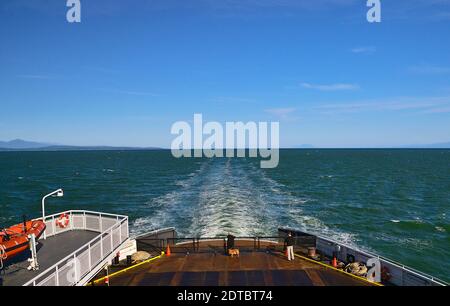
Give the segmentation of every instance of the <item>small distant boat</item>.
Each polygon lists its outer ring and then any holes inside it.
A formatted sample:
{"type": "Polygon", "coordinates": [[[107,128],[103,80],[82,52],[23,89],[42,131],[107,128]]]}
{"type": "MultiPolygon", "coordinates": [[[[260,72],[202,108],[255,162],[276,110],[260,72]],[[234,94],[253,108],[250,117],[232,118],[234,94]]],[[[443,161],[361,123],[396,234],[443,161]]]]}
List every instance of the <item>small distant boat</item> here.
{"type": "Polygon", "coordinates": [[[3,261],[7,261],[14,257],[18,255],[29,248],[29,235],[34,234],[37,239],[42,235],[46,227],[45,223],[41,220],[35,220],[31,221],[24,221],[23,223],[15,225],[0,231],[0,259],[3,261]]]}

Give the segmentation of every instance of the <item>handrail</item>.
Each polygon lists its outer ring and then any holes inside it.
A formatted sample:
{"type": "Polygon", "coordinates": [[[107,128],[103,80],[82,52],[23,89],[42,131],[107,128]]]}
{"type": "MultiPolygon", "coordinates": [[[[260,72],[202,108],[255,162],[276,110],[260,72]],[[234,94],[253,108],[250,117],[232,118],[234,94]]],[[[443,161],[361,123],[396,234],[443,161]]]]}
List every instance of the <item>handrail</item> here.
{"type": "MultiPolygon", "coordinates": [[[[50,219],[50,218],[58,216],[62,214],[68,214],[72,211],[70,210],[66,210],[68,211],[65,211],[49,215],[47,215],[46,214],[45,219],[50,219]]],[[[32,219],[32,221],[42,220],[44,221],[46,220],[43,220],[43,217],[39,217],[39,218],[32,219]]]]}
{"type": "MultiPolygon", "coordinates": [[[[144,237],[140,238],[135,238],[142,243],[150,247],[160,248],[162,250],[168,244],[174,247],[184,247],[188,246],[193,245],[194,250],[199,250],[200,248],[199,242],[216,242],[220,241],[226,244],[227,240],[227,236],[205,237],[186,237],[166,238],[148,237],[144,237]]],[[[279,236],[244,236],[236,237],[235,235],[235,241],[237,243],[246,241],[255,243],[253,245],[253,249],[261,249],[261,243],[273,243],[280,244],[285,237],[279,236]]]]}
{"type": "Polygon", "coordinates": [[[170,231],[174,231],[175,233],[175,228],[173,227],[169,227],[165,228],[154,230],[153,231],[142,234],[137,234],[137,235],[132,238],[134,239],[145,239],[146,236],[149,236],[153,235],[170,231]]]}
{"type": "MultiPolygon", "coordinates": [[[[23,286],[27,286],[32,284],[36,286],[36,281],[43,275],[49,274],[51,271],[56,269],[56,277],[57,277],[59,265],[66,263],[70,258],[76,258],[79,252],[87,248],[90,252],[91,245],[95,243],[100,239],[101,243],[104,236],[107,234],[111,235],[112,240],[113,231],[117,228],[121,228],[124,223],[128,222],[128,217],[126,216],[107,213],[103,213],[91,211],[79,210],[69,210],[62,213],[67,213],[71,215],[74,215],[78,213],[82,213],[85,218],[86,214],[96,215],[100,217],[104,216],[108,217],[112,217],[117,220],[115,223],[106,229],[99,231],[99,234],[92,239],[88,242],[84,244],[80,247],[42,272],[38,275],[24,284],[23,286]]],[[[92,270],[92,265],[89,261],[89,270],[83,275],[78,275],[76,282],[78,282],[84,277],[92,270]]],[[[56,216],[60,215],[61,213],[50,215],[44,219],[51,219],[56,216]]],[[[101,247],[102,256],[101,257],[101,261],[107,257],[103,252],[103,247],[101,247]]],[[[106,255],[109,255],[114,252],[117,248],[113,249],[113,245],[111,242],[111,252],[106,255]]]]}
{"type": "MultiPolygon", "coordinates": [[[[215,237],[184,237],[168,238],[166,239],[175,240],[179,239],[182,240],[194,240],[192,239],[199,240],[214,240],[227,239],[227,236],[217,236],[215,237]]],[[[278,236],[234,236],[235,240],[236,240],[257,239],[283,239],[286,237],[278,236]]],[[[144,239],[146,238],[141,238],[144,239]]]]}
{"type": "MultiPolygon", "coordinates": [[[[198,242],[219,241],[219,240],[223,241],[227,241],[227,237],[225,236],[219,236],[215,237],[199,237],[195,238],[189,237],[185,238],[185,237],[170,238],[154,239],[155,240],[159,240],[172,241],[177,245],[189,243],[194,242],[192,241],[198,242]],[[178,242],[176,242],[176,241],[178,240],[182,240],[178,242]],[[186,242],[183,241],[185,240],[186,242]]],[[[285,237],[277,236],[242,236],[238,237],[235,237],[235,241],[249,241],[270,242],[276,242],[272,240],[284,240],[285,237]],[[273,239],[271,240],[268,239],[273,239]]],[[[142,239],[145,240],[145,238],[142,239]]]]}
{"type": "Polygon", "coordinates": [[[128,216],[124,215],[114,214],[110,213],[98,212],[87,210],[69,210],[72,212],[81,212],[93,214],[101,214],[102,216],[119,217],[123,218],[128,218],[128,216]]]}
{"type": "MultiPolygon", "coordinates": [[[[49,218],[60,216],[61,214],[80,213],[84,213],[98,215],[114,217],[114,218],[119,217],[123,219],[124,218],[128,218],[127,216],[123,215],[108,213],[91,211],[87,210],[65,210],[67,211],[59,212],[54,214],[48,215],[45,216],[46,219],[51,219],[49,218]]],[[[38,218],[32,220],[41,220],[44,218],[40,217],[38,218]]]]}

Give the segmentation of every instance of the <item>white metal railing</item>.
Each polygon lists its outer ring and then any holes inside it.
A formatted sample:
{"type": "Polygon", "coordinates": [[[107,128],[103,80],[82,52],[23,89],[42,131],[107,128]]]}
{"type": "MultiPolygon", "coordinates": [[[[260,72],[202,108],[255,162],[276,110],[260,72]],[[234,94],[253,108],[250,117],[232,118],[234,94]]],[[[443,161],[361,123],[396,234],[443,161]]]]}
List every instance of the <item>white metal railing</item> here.
{"type": "MultiPolygon", "coordinates": [[[[357,249],[354,247],[328,239],[323,237],[317,236],[317,249],[324,251],[330,255],[331,257],[336,245],[340,245],[341,249],[340,254],[345,255],[349,254],[355,256],[356,261],[366,262],[369,258],[376,258],[380,260],[381,268],[385,267],[388,269],[391,276],[389,282],[395,285],[402,286],[436,285],[441,286],[448,285],[443,281],[430,275],[384,257],[370,252],[357,249]]],[[[343,260],[346,258],[341,258],[339,259],[343,260]]]]}
{"type": "Polygon", "coordinates": [[[70,210],[62,213],[46,216],[44,220],[47,226],[46,231],[47,238],[71,230],[84,230],[97,232],[100,233],[96,237],[53,265],[28,282],[23,286],[70,286],[82,284],[91,278],[108,261],[115,256],[115,253],[120,247],[129,237],[128,220],[127,216],[80,210],[70,210]],[[62,214],[68,214],[70,222],[68,227],[62,229],[55,226],[57,218],[62,214]]]}
{"type": "MultiPolygon", "coordinates": [[[[399,286],[408,286],[431,285],[444,286],[448,285],[445,281],[392,260],[382,256],[366,251],[361,250],[355,247],[315,234],[309,234],[316,237],[316,248],[328,256],[332,256],[338,244],[341,248],[338,258],[340,260],[345,261],[347,255],[353,255],[356,261],[366,262],[369,258],[375,258],[379,259],[382,267],[387,267],[391,275],[390,283],[399,286]]],[[[308,234],[306,232],[288,228],[282,228],[282,230],[286,230],[294,232],[300,232],[308,234]]]]}
{"type": "MultiPolygon", "coordinates": [[[[71,210],[45,216],[46,231],[46,237],[50,237],[67,231],[74,230],[85,230],[98,232],[102,232],[103,230],[108,228],[118,221],[118,220],[127,218],[127,216],[114,214],[96,212],[92,211],[82,210],[71,210]],[[64,228],[56,226],[56,220],[63,214],[67,214],[69,217],[69,223],[68,227],[64,228]]],[[[42,216],[41,218],[35,220],[42,220],[42,216]]]]}
{"type": "MultiPolygon", "coordinates": [[[[164,228],[151,231],[143,234],[136,235],[131,239],[137,239],[144,238],[152,236],[152,237],[157,239],[159,236],[159,234],[164,234],[170,232],[171,232],[175,233],[176,231],[174,227],[166,227],[168,228],[164,228]]],[[[175,235],[174,233],[173,238],[175,238],[176,234],[175,235]]]]}

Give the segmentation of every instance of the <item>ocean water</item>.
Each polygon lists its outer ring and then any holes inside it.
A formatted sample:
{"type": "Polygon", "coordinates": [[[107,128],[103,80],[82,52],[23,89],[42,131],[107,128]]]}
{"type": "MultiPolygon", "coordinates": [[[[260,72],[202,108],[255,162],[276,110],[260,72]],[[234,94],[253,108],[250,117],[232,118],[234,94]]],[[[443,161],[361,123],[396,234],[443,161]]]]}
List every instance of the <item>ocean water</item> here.
{"type": "Polygon", "coordinates": [[[261,235],[275,235],[279,226],[288,226],[318,233],[379,254],[446,280],[450,282],[450,150],[281,150],[279,167],[272,169],[260,169],[258,159],[174,159],[168,151],[103,151],[69,152],[0,152],[0,228],[22,221],[22,215],[36,217],[40,215],[40,199],[46,193],[60,187],[64,188],[65,198],[51,198],[46,202],[47,214],[69,209],[83,209],[124,214],[130,217],[131,231],[133,235],[164,227],[175,226],[181,236],[215,236],[231,232],[238,236],[261,235]]]}

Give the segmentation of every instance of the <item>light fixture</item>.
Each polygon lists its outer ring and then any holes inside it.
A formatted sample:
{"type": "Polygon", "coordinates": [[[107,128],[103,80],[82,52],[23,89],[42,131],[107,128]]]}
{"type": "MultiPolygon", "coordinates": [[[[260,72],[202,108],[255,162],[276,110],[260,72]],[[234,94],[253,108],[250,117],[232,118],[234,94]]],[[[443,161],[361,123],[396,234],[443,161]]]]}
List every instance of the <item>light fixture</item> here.
{"type": "MultiPolygon", "coordinates": [[[[64,195],[63,189],[58,189],[48,194],[42,198],[42,219],[45,224],[45,199],[49,197],[63,197],[64,195]]],[[[46,237],[46,232],[44,229],[44,233],[43,238],[45,241],[46,237]]]]}

